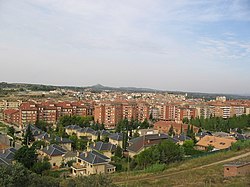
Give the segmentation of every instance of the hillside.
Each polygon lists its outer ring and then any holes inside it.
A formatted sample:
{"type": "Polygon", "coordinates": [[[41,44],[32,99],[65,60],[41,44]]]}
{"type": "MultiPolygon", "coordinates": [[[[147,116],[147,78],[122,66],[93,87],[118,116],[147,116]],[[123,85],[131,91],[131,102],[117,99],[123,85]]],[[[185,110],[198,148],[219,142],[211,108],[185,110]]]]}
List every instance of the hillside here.
{"type": "Polygon", "coordinates": [[[114,183],[120,186],[144,186],[156,186],[160,187],[165,186],[221,186],[250,186],[250,176],[242,177],[235,177],[227,179],[223,177],[223,165],[226,163],[237,160],[250,161],[250,149],[240,151],[236,152],[231,151],[218,153],[203,157],[189,160],[185,161],[181,163],[175,164],[170,165],[166,170],[158,172],[151,171],[147,172],[140,171],[136,172],[126,173],[121,173],[114,175],[113,179],[114,183]]]}
{"type": "Polygon", "coordinates": [[[226,94],[220,93],[209,93],[189,92],[180,91],[160,90],[148,88],[127,87],[112,87],[104,86],[100,84],[85,87],[75,86],[61,86],[49,85],[37,84],[17,83],[12,83],[0,82],[0,94],[2,90],[16,91],[26,89],[24,90],[39,91],[49,91],[59,89],[68,89],[76,91],[82,91],[87,90],[95,92],[109,91],[128,92],[139,92],[137,93],[143,92],[156,93],[154,92],[161,93],[166,93],[164,92],[175,94],[186,94],[187,92],[187,97],[190,98],[203,98],[209,100],[209,99],[213,99],[217,96],[225,95],[228,99],[250,99],[249,95],[226,94]]]}

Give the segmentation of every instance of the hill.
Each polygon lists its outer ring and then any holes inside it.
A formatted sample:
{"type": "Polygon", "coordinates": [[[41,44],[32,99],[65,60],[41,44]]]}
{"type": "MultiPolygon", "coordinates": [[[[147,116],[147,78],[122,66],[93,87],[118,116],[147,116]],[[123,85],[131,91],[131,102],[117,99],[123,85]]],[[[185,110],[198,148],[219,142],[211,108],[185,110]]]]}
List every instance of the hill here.
{"type": "Polygon", "coordinates": [[[230,151],[217,153],[207,156],[184,161],[185,162],[173,164],[169,166],[163,171],[142,171],[127,173],[118,173],[113,176],[113,182],[119,186],[136,186],[140,187],[149,186],[159,186],[157,187],[166,186],[205,186],[250,186],[250,176],[241,177],[225,178],[223,176],[223,164],[233,161],[240,160],[246,161],[250,161],[250,149],[247,149],[236,152],[230,151]]]}
{"type": "Polygon", "coordinates": [[[208,100],[213,99],[217,96],[225,95],[228,99],[250,99],[250,95],[227,94],[219,93],[204,93],[194,92],[174,91],[160,90],[148,88],[127,87],[112,87],[104,86],[100,84],[85,87],[75,86],[61,86],[49,85],[37,84],[17,83],[11,83],[1,82],[0,85],[0,95],[3,90],[8,90],[12,92],[25,89],[25,90],[38,91],[50,91],[58,89],[68,89],[81,92],[85,90],[93,91],[94,92],[98,92],[107,91],[112,92],[116,91],[121,92],[134,92],[141,93],[139,92],[154,93],[162,93],[183,94],[181,95],[187,94],[188,99],[189,98],[203,98],[208,100]]]}

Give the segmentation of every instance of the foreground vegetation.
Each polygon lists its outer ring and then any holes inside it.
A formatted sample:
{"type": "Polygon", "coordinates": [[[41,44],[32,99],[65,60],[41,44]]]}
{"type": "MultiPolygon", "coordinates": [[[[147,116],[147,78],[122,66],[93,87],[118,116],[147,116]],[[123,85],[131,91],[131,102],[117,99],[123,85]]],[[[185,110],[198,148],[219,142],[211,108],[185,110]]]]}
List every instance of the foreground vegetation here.
{"type": "Polygon", "coordinates": [[[10,167],[0,165],[0,186],[7,187],[62,187],[111,187],[115,186],[112,182],[112,181],[108,176],[104,175],[94,175],[87,177],[80,177],[68,179],[62,178],[64,177],[58,178],[54,177],[43,174],[37,174],[32,172],[22,165],[22,164],[18,163],[10,167]]]}
{"type": "Polygon", "coordinates": [[[215,131],[230,132],[230,129],[238,129],[237,131],[240,133],[242,133],[242,131],[247,130],[249,127],[250,129],[250,115],[242,115],[237,117],[235,116],[231,117],[227,119],[223,119],[222,117],[215,117],[211,116],[211,117],[206,119],[202,118],[197,118],[189,120],[185,119],[184,120],[183,122],[192,124],[203,129],[205,129],[211,131],[215,131]]]}
{"type": "MultiPolygon", "coordinates": [[[[225,163],[220,163],[213,165],[213,163],[221,161],[250,152],[250,147],[247,148],[243,148],[239,151],[230,150],[232,151],[224,151],[213,154],[207,156],[191,159],[185,160],[167,165],[160,164],[156,164],[149,167],[144,170],[140,171],[134,171],[121,173],[117,173],[113,175],[113,179],[116,184],[123,186],[159,186],[250,186],[250,176],[232,178],[228,179],[224,179],[223,174],[223,164],[225,163]],[[202,167],[211,163],[212,166],[202,167]]],[[[250,155],[244,159],[250,160],[250,155]]]]}

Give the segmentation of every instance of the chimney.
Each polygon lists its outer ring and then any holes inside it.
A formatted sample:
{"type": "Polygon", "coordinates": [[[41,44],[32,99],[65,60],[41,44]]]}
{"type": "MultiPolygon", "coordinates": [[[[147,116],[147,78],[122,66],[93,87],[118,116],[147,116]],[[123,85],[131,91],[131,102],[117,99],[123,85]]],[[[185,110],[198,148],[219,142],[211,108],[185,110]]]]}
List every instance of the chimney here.
{"type": "Polygon", "coordinates": [[[159,132],[158,136],[160,137],[161,135],[159,132]]]}
{"type": "Polygon", "coordinates": [[[47,150],[49,150],[49,146],[47,146],[47,150]]]}
{"type": "Polygon", "coordinates": [[[79,151],[76,152],[77,155],[75,156],[79,157],[80,153],[79,155],[79,151]]]}
{"type": "Polygon", "coordinates": [[[63,139],[61,136],[61,141],[62,143],[63,139]]]}
{"type": "Polygon", "coordinates": [[[42,144],[40,149],[42,150],[43,149],[43,145],[42,144]]]}
{"type": "Polygon", "coordinates": [[[3,154],[5,154],[5,149],[2,150],[3,154]]]}

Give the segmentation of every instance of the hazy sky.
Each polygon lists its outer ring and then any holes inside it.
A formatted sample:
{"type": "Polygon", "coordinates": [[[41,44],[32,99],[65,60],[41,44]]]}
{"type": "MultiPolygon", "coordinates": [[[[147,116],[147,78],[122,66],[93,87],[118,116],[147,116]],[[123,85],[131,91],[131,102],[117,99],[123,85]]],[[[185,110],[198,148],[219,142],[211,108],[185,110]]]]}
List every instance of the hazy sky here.
{"type": "Polygon", "coordinates": [[[0,0],[0,81],[16,82],[39,83],[57,85],[73,85],[82,86],[93,85],[98,83],[109,86],[130,86],[154,88],[168,90],[232,93],[250,94],[250,0],[244,0],[124,0],[0,0]]]}

